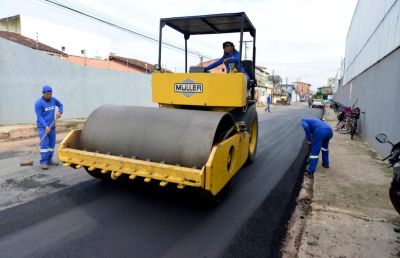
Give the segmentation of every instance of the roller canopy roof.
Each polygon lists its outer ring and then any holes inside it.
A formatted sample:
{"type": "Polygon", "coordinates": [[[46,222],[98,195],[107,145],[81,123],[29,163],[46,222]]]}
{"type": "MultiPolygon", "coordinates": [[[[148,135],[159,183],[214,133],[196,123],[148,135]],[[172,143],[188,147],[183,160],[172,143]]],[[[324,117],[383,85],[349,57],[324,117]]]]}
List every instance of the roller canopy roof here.
{"type": "Polygon", "coordinates": [[[196,16],[179,17],[171,18],[165,18],[161,19],[161,25],[167,25],[176,30],[182,33],[188,37],[191,35],[209,34],[226,33],[232,33],[241,31],[241,19],[243,16],[243,32],[249,32],[254,37],[255,32],[255,28],[244,12],[239,13],[219,14],[196,16]]]}

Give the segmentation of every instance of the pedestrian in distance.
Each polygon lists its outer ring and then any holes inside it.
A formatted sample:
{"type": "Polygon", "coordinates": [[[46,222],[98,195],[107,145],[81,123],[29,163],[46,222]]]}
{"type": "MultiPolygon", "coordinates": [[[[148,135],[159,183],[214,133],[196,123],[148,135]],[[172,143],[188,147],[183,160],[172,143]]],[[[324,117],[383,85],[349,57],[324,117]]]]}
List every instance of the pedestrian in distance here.
{"type": "Polygon", "coordinates": [[[307,144],[310,146],[309,163],[306,169],[306,177],[313,178],[318,162],[319,154],[322,150],[322,166],[329,169],[329,142],[333,135],[333,132],[330,126],[320,119],[314,118],[302,118],[302,126],[305,132],[307,144]]]}
{"type": "Polygon", "coordinates": [[[47,170],[49,165],[52,166],[57,166],[58,162],[53,161],[53,157],[54,149],[56,141],[56,136],[55,119],[59,119],[63,112],[63,107],[62,103],[52,96],[52,89],[50,85],[45,85],[42,89],[42,97],[37,100],[35,104],[35,111],[37,118],[37,126],[39,137],[42,140],[40,146],[40,165],[43,170],[47,170]],[[57,107],[58,109],[57,113],[55,113],[57,107]]]}
{"type": "Polygon", "coordinates": [[[270,112],[271,100],[271,95],[268,95],[267,100],[267,106],[265,110],[266,111],[270,112]]]}
{"type": "Polygon", "coordinates": [[[308,98],[308,107],[311,108],[312,106],[312,99],[310,98],[308,98]]]}

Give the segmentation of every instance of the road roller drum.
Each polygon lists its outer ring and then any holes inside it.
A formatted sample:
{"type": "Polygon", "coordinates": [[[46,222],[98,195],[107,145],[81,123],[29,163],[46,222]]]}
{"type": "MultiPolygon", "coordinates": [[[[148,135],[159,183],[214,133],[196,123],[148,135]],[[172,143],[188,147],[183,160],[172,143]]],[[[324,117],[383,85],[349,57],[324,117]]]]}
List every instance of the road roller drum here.
{"type": "Polygon", "coordinates": [[[88,118],[82,130],[80,139],[81,149],[94,152],[106,153],[117,156],[132,157],[141,160],[150,160],[154,162],[161,162],[188,167],[202,168],[208,159],[212,146],[230,129],[235,127],[235,123],[231,114],[224,112],[215,112],[178,109],[106,105],[95,110],[88,118]]]}

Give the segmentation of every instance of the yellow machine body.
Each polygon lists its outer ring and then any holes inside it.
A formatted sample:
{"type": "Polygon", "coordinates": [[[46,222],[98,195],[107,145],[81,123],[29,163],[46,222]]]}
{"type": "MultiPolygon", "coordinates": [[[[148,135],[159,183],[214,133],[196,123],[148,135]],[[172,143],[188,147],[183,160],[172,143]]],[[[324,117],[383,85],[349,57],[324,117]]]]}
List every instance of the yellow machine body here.
{"type": "Polygon", "coordinates": [[[134,159],[79,150],[79,141],[81,130],[72,130],[61,143],[58,152],[58,158],[62,161],[64,166],[70,166],[74,168],[80,168],[85,167],[90,171],[96,171],[103,174],[109,175],[111,179],[115,180],[124,174],[130,179],[141,179],[148,183],[154,180],[159,181],[160,186],[165,186],[169,183],[175,184],[178,188],[182,189],[186,186],[202,188],[216,195],[239,170],[247,160],[249,140],[249,136],[248,132],[243,132],[235,135],[212,147],[210,156],[204,167],[197,169],[134,159]]]}
{"type": "Polygon", "coordinates": [[[220,107],[242,107],[246,105],[246,97],[247,87],[246,78],[243,73],[218,74],[214,73],[152,73],[152,98],[153,102],[166,105],[186,105],[197,106],[220,107]]]}

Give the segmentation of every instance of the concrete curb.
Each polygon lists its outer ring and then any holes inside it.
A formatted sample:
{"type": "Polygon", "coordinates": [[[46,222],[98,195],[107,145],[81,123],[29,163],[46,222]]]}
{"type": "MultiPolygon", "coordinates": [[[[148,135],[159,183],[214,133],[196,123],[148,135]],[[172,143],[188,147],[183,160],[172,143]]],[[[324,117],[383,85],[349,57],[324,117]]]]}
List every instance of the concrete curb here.
{"type": "MultiPolygon", "coordinates": [[[[38,134],[37,129],[35,124],[26,124],[24,125],[20,125],[0,126],[0,140],[5,141],[19,140],[25,138],[36,137],[38,134]]],[[[56,129],[57,133],[72,131],[70,130],[82,128],[85,121],[85,119],[77,119],[61,120],[57,122],[56,129]]]]}

